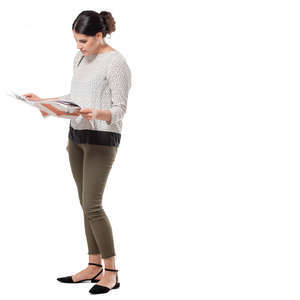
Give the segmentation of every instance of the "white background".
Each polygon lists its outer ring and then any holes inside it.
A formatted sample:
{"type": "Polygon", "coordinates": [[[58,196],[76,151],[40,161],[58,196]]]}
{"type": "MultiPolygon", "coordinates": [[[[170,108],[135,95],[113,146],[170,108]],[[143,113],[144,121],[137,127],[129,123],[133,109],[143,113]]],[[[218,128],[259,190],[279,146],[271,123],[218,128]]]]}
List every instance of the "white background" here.
{"type": "Polygon", "coordinates": [[[299,1],[219,1],[47,1],[10,1],[0,3],[1,47],[1,119],[0,163],[1,169],[0,252],[0,296],[6,299],[31,298],[88,299],[91,283],[69,285],[58,282],[56,277],[74,274],[87,266],[87,252],[82,213],[70,168],[66,149],[69,120],[50,117],[44,120],[39,111],[5,95],[10,88],[25,94],[31,92],[45,98],[69,94],[72,73],[72,61],[77,50],[71,28],[72,22],[82,10],[110,11],[116,22],[116,31],[105,41],[124,55],[132,72],[132,87],[129,95],[127,112],[124,118],[121,144],[106,187],[103,204],[112,224],[117,254],[116,265],[119,270],[120,289],[109,292],[110,299],[151,299],[155,297],[197,299],[300,299],[299,188],[300,173],[299,112],[300,53],[299,32],[299,1]]]}

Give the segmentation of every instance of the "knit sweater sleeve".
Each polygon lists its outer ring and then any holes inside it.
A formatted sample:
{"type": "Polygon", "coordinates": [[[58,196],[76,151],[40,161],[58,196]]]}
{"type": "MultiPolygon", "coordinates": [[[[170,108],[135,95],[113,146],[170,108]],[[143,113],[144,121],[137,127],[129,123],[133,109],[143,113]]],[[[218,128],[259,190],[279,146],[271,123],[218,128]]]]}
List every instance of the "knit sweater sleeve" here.
{"type": "Polygon", "coordinates": [[[111,122],[106,121],[107,124],[110,125],[117,122],[121,120],[126,112],[127,108],[127,103],[129,91],[131,87],[131,72],[129,66],[124,58],[118,58],[113,60],[109,68],[107,77],[110,90],[111,90],[112,100],[111,99],[112,104],[111,108],[107,109],[111,111],[111,122]]]}
{"type": "MultiPolygon", "coordinates": [[[[75,68],[81,57],[81,53],[82,52],[78,51],[75,56],[73,60],[73,74],[75,70],[75,68]]],[[[57,97],[58,99],[66,101],[71,101],[71,93],[61,96],[57,97]]]]}

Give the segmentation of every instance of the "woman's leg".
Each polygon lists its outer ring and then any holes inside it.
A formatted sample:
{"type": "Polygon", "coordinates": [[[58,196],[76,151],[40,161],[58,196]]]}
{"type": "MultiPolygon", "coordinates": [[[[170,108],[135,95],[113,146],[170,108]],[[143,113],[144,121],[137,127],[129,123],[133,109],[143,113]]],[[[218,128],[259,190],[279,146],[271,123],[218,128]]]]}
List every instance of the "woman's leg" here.
{"type": "MultiPolygon", "coordinates": [[[[83,167],[83,151],[80,146],[70,140],[69,140],[68,144],[67,149],[69,156],[69,160],[73,177],[77,186],[78,195],[82,207],[82,189],[83,167]]],[[[86,216],[83,211],[86,238],[88,246],[89,262],[100,264],[102,259],[101,255],[91,229],[90,225],[86,216]]],[[[92,265],[88,265],[88,267],[82,271],[72,276],[74,281],[78,281],[83,279],[90,278],[96,274],[101,270],[101,267],[96,266],[92,265]]],[[[102,273],[98,276],[98,280],[102,278],[103,274],[102,273]]]]}
{"type": "MultiPolygon", "coordinates": [[[[83,175],[83,163],[84,155],[83,151],[79,145],[69,140],[67,148],[69,156],[69,160],[73,177],[77,186],[78,195],[80,202],[82,208],[82,197],[83,175]]],[[[100,254],[99,250],[89,223],[86,215],[83,210],[84,223],[85,227],[85,231],[88,247],[88,254],[91,255],[100,254]]]]}
{"type": "Polygon", "coordinates": [[[82,205],[84,212],[89,222],[97,244],[101,254],[102,254],[102,258],[107,258],[115,256],[115,252],[112,229],[108,218],[102,206],[102,198],[109,173],[111,169],[117,153],[117,147],[100,145],[81,144],[84,151],[83,172],[82,205]]]}
{"type": "MultiPolygon", "coordinates": [[[[86,144],[81,145],[84,151],[83,176],[83,193],[82,206],[89,222],[95,238],[105,263],[105,267],[108,268],[115,269],[115,250],[111,225],[102,205],[102,200],[106,183],[111,169],[117,153],[118,148],[113,146],[95,145],[86,144]]],[[[112,288],[116,282],[116,272],[105,271],[100,283],[99,284],[112,288]]]]}

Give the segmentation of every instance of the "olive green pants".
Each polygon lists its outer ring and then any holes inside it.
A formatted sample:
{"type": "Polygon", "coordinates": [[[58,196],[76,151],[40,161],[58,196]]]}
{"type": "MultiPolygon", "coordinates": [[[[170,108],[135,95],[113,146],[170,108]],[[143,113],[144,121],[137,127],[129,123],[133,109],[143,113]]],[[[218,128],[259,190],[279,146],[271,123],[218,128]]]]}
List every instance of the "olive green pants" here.
{"type": "Polygon", "coordinates": [[[102,199],[107,179],[117,153],[118,147],[114,146],[83,144],[78,144],[69,139],[67,147],[72,174],[77,187],[80,204],[83,210],[85,231],[88,248],[88,254],[101,254],[102,258],[107,258],[116,255],[114,245],[112,229],[108,218],[102,206],[102,199]]]}

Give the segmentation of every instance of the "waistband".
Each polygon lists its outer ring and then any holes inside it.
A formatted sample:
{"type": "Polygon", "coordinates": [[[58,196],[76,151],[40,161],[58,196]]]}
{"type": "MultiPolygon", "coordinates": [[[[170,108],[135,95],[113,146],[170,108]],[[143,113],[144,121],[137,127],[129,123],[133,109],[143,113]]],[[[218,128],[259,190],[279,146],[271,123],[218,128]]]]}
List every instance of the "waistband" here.
{"type": "Polygon", "coordinates": [[[115,132],[101,131],[86,129],[81,130],[75,129],[70,125],[69,127],[69,131],[68,136],[73,142],[83,144],[90,144],[101,145],[114,146],[118,147],[120,143],[121,138],[121,134],[115,132]]]}

